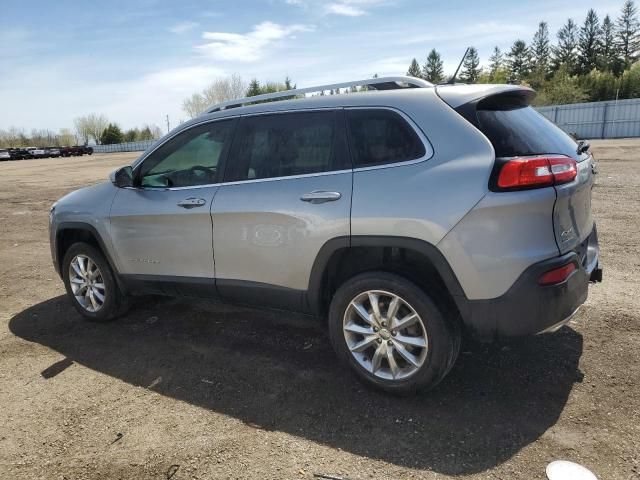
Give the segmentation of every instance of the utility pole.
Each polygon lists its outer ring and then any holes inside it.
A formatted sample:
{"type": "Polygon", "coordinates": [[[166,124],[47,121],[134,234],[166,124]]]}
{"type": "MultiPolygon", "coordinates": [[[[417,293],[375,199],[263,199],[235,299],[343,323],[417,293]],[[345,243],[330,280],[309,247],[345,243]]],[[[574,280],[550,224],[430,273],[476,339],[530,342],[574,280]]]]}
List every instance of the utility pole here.
{"type": "Polygon", "coordinates": [[[167,132],[168,134],[170,130],[170,126],[169,117],[167,113],[166,118],[167,128],[167,132]]]}

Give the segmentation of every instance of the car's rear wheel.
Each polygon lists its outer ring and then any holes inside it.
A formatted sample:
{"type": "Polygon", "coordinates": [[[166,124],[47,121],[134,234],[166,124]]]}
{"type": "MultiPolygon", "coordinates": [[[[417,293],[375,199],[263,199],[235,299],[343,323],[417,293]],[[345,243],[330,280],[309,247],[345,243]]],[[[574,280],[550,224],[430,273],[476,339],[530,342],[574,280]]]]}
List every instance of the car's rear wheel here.
{"type": "Polygon", "coordinates": [[[445,312],[434,303],[427,293],[402,276],[385,272],[367,272],[349,280],[339,288],[332,300],[329,313],[329,331],[332,344],[341,360],[350,365],[359,377],[367,383],[393,393],[405,393],[432,388],[440,382],[453,366],[458,353],[460,342],[460,332],[455,318],[445,318],[445,312]]]}
{"type": "Polygon", "coordinates": [[[111,320],[124,313],[128,306],[127,298],[120,291],[113,272],[109,264],[99,250],[86,243],[75,243],[67,251],[62,262],[62,270],[65,287],[70,300],[78,312],[87,319],[94,321],[106,321],[111,320]]]}

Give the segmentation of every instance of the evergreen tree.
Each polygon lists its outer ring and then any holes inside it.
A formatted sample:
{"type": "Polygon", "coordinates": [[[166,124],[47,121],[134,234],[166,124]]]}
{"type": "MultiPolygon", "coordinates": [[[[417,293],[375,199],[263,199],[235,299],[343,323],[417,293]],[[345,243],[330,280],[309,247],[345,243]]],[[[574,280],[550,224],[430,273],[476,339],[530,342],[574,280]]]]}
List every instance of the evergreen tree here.
{"type": "Polygon", "coordinates": [[[250,81],[249,87],[246,93],[247,97],[259,95],[263,92],[262,91],[260,84],[258,80],[254,78],[250,81]]]}
{"type": "Polygon", "coordinates": [[[114,144],[121,143],[125,140],[122,132],[120,128],[115,124],[109,123],[105,129],[100,137],[100,144],[114,144]]]}
{"type": "Polygon", "coordinates": [[[291,83],[291,80],[289,76],[287,75],[285,79],[284,86],[285,84],[285,90],[289,90],[296,89],[296,85],[291,83]]]}
{"type": "Polygon", "coordinates": [[[640,25],[637,16],[637,8],[632,0],[626,0],[623,6],[621,14],[617,21],[617,40],[619,52],[623,61],[624,69],[629,68],[632,63],[637,59],[640,48],[640,25]]]}
{"type": "Polygon", "coordinates": [[[426,80],[432,83],[436,84],[442,82],[444,78],[443,62],[439,53],[433,48],[429,53],[425,64],[423,68],[423,72],[422,77],[426,80]]]}
{"type": "Polygon", "coordinates": [[[474,47],[470,47],[467,55],[464,60],[462,69],[461,78],[464,82],[469,83],[476,83],[480,74],[480,70],[479,66],[480,62],[478,52],[474,47]]]}
{"type": "Polygon", "coordinates": [[[552,70],[556,71],[563,65],[567,65],[567,72],[572,74],[576,67],[577,30],[577,27],[575,23],[572,19],[568,19],[564,26],[557,32],[557,45],[551,48],[553,56],[552,61],[552,70]]]}
{"type": "Polygon", "coordinates": [[[583,25],[580,29],[578,44],[578,66],[579,70],[582,74],[586,74],[597,67],[600,56],[601,48],[601,30],[598,17],[594,9],[589,9],[583,25]]]}
{"type": "Polygon", "coordinates": [[[600,64],[603,70],[612,72],[617,75],[620,73],[620,62],[618,58],[618,52],[615,40],[615,27],[608,14],[603,20],[602,26],[601,45],[601,60],[600,64]]]}
{"type": "Polygon", "coordinates": [[[549,68],[549,64],[550,44],[549,39],[548,24],[544,21],[539,23],[538,28],[533,38],[531,49],[533,67],[537,75],[543,78],[548,74],[549,68]]]}
{"type": "Polygon", "coordinates": [[[495,46],[492,54],[489,58],[489,69],[490,81],[494,81],[497,73],[503,66],[504,61],[504,57],[499,47],[495,46]]]}
{"type": "Polygon", "coordinates": [[[516,40],[507,55],[508,60],[507,61],[509,69],[509,79],[510,83],[519,83],[525,80],[525,79],[531,70],[531,60],[530,51],[526,44],[523,40],[516,40]]]}
{"type": "Polygon", "coordinates": [[[413,58],[411,63],[407,72],[407,76],[415,77],[418,78],[422,78],[422,72],[420,67],[416,59],[414,58],[413,58]]]}

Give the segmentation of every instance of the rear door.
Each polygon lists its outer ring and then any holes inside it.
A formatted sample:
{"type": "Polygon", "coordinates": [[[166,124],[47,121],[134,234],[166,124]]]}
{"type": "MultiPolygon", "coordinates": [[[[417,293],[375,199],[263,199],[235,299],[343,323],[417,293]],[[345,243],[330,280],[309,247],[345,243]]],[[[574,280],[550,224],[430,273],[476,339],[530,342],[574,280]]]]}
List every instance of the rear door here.
{"type": "Polygon", "coordinates": [[[311,111],[277,113],[244,117],[240,120],[225,171],[225,182],[216,194],[212,207],[214,247],[217,291],[221,296],[237,301],[297,309],[302,306],[303,292],[307,290],[312,266],[320,249],[329,240],[342,236],[346,243],[350,234],[350,220],[352,173],[345,145],[341,110],[317,110],[311,111]]]}
{"type": "Polygon", "coordinates": [[[479,102],[477,109],[477,121],[482,132],[489,138],[495,149],[497,158],[505,158],[553,154],[566,156],[576,160],[578,172],[576,179],[569,183],[555,186],[556,200],[553,211],[553,220],[554,232],[559,251],[563,254],[574,249],[588,237],[593,228],[594,222],[591,210],[591,191],[593,183],[593,174],[592,169],[593,159],[589,153],[578,154],[578,143],[563,131],[532,108],[520,102],[509,101],[507,96],[506,102],[496,98],[479,102]]]}

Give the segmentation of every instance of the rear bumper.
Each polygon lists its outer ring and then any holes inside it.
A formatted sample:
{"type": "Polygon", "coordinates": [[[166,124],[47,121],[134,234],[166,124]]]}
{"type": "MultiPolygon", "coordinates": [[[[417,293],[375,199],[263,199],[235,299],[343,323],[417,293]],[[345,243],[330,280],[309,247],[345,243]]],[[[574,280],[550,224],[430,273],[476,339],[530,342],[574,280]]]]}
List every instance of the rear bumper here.
{"type": "Polygon", "coordinates": [[[565,324],[581,305],[586,301],[588,293],[588,285],[590,281],[602,281],[602,271],[598,264],[599,253],[597,232],[595,225],[590,235],[576,250],[560,256],[537,263],[526,269],[510,289],[503,295],[493,299],[468,301],[467,311],[463,318],[465,325],[475,337],[486,340],[497,338],[525,336],[555,330],[565,324]],[[564,281],[558,284],[543,286],[538,284],[539,276],[550,270],[573,262],[577,269],[564,281]]]}

